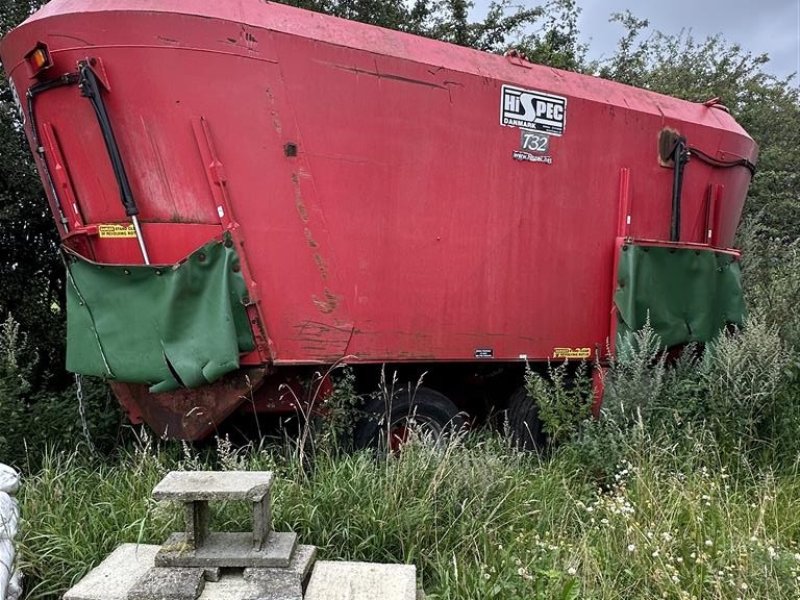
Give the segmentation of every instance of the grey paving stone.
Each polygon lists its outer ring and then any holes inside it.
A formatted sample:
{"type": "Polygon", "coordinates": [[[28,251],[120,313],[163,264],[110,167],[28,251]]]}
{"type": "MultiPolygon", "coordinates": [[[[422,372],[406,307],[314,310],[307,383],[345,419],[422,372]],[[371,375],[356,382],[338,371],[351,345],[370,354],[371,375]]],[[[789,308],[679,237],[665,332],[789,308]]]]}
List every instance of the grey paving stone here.
{"type": "Polygon", "coordinates": [[[129,591],[127,596],[128,600],[195,600],[200,595],[205,584],[204,570],[196,568],[156,568],[150,570],[136,582],[129,591]]]}
{"type": "Polygon", "coordinates": [[[207,582],[201,595],[197,600],[245,600],[253,597],[259,592],[259,588],[251,582],[245,580],[241,574],[234,574],[224,573],[219,582],[207,582]]]}
{"type": "Polygon", "coordinates": [[[173,500],[185,502],[224,500],[245,500],[253,502],[258,502],[265,498],[269,492],[274,478],[272,472],[264,471],[226,471],[222,472],[212,471],[172,471],[153,489],[153,498],[157,500],[173,500]]]}
{"type": "Polygon", "coordinates": [[[259,551],[252,547],[252,533],[232,533],[210,532],[203,546],[195,549],[188,544],[184,533],[175,533],[171,535],[155,558],[155,565],[161,567],[235,567],[239,568],[250,567],[288,567],[297,544],[297,535],[293,533],[271,532],[264,545],[259,551]]]}
{"type": "Polygon", "coordinates": [[[317,549],[315,546],[305,545],[298,545],[292,557],[290,564],[285,569],[265,568],[245,568],[243,574],[245,580],[253,580],[257,581],[265,578],[269,578],[275,571],[288,571],[294,573],[301,582],[305,583],[310,575],[313,565],[316,559],[317,549]]]}
{"type": "Polygon", "coordinates": [[[207,582],[198,600],[301,600],[303,596],[298,590],[296,575],[284,570],[284,575],[289,579],[284,582],[279,578],[272,580],[270,588],[266,588],[263,582],[246,581],[241,572],[223,571],[220,580],[216,582],[207,582]]]}
{"type": "Polygon", "coordinates": [[[306,593],[305,600],[417,600],[416,576],[416,568],[412,565],[396,565],[369,563],[318,561],[315,565],[306,593]]]}
{"type": "Polygon", "coordinates": [[[160,547],[156,545],[123,544],[113,551],[110,555],[64,595],[64,600],[125,600],[129,589],[154,566],[154,559],[160,547]]]}
{"type": "Polygon", "coordinates": [[[272,569],[269,577],[251,581],[258,590],[252,595],[244,600],[303,600],[303,592],[300,579],[296,573],[286,570],[272,569]]]}

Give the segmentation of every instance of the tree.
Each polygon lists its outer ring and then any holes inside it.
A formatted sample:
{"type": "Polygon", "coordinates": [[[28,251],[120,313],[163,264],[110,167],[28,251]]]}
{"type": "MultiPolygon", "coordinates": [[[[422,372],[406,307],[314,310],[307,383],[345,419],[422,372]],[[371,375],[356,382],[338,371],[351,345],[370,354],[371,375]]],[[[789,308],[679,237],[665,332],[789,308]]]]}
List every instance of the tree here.
{"type": "Polygon", "coordinates": [[[747,217],[759,221],[763,234],[791,241],[800,238],[800,177],[798,171],[800,156],[800,91],[791,85],[791,78],[780,79],[764,71],[769,59],[767,55],[754,55],[716,35],[700,41],[685,31],[673,36],[655,32],[645,37],[649,23],[627,12],[611,16],[612,20],[621,24],[626,31],[618,44],[616,53],[606,64],[594,66],[600,76],[699,103],[718,96],[739,122],[760,145],[758,171],[752,184],[746,210],[747,217]]]}
{"type": "MultiPolygon", "coordinates": [[[[24,137],[18,111],[5,76],[0,79],[0,191],[0,282],[0,319],[11,311],[39,349],[40,360],[31,380],[35,382],[41,380],[47,372],[61,375],[52,384],[59,385],[64,383],[63,356],[64,319],[61,311],[64,284],[63,265],[58,255],[58,238],[39,178],[33,165],[29,147],[24,137]]],[[[44,0],[4,0],[0,5],[0,33],[4,33],[24,19],[42,4],[44,0]]]]}
{"type": "Polygon", "coordinates": [[[578,20],[581,10],[578,6],[576,0],[549,0],[543,10],[543,21],[538,31],[526,35],[522,40],[520,46],[522,50],[532,62],[546,65],[561,69],[580,72],[586,71],[589,67],[586,61],[587,46],[579,41],[580,32],[578,26],[578,20]]]}

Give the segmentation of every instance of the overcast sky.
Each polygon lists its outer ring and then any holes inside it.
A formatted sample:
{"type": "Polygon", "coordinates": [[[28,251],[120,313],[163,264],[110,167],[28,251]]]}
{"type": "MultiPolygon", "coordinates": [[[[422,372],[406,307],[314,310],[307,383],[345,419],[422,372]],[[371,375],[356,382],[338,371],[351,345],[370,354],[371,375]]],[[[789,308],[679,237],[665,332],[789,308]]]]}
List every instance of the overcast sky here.
{"type": "MultiPolygon", "coordinates": [[[[612,13],[630,9],[636,17],[649,19],[652,28],[670,34],[677,34],[683,29],[690,29],[696,38],[721,33],[728,42],[735,42],[755,54],[767,53],[771,60],[766,69],[777,75],[784,76],[800,71],[800,0],[577,0],[582,12],[579,24],[584,42],[589,43],[589,58],[596,59],[611,55],[622,32],[621,25],[609,23],[608,18],[612,13]]],[[[475,0],[475,16],[484,14],[490,0],[475,0]]],[[[519,0],[519,4],[528,7],[544,4],[544,0],[519,0]]],[[[799,85],[796,76],[793,84],[799,85]]]]}

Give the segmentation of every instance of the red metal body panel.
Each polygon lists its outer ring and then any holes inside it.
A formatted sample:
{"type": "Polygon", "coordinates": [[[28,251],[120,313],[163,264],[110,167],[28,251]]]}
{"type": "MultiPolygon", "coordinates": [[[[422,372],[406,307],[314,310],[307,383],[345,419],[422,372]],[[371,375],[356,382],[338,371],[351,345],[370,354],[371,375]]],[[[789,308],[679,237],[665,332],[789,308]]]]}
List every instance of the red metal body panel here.
{"type": "MultiPolygon", "coordinates": [[[[610,334],[616,246],[625,237],[665,240],[669,237],[673,170],[659,165],[657,143],[660,130],[669,126],[716,159],[755,158],[756,144],[723,109],[687,102],[609,82],[257,0],[54,0],[3,40],[1,57],[21,97],[35,81],[22,57],[39,42],[47,43],[55,64],[44,78],[74,71],[77,61],[94,57],[107,88],[106,101],[141,214],[145,240],[155,262],[174,262],[226,228],[232,231],[249,268],[253,314],[270,339],[245,362],[285,364],[331,363],[344,356],[362,362],[475,360],[477,350],[491,350],[494,360],[548,359],[556,348],[606,349],[610,334]],[[512,153],[520,148],[520,128],[501,125],[500,110],[503,84],[566,98],[564,132],[549,138],[551,164],[513,160],[512,153]]],[[[73,86],[45,92],[37,100],[37,120],[51,171],[61,164],[57,184],[71,228],[127,222],[92,109],[73,86]]],[[[681,241],[731,247],[751,175],[745,168],[719,169],[690,160],[684,179],[681,241]]],[[[87,237],[96,260],[119,263],[142,261],[134,240],[87,237]]]]}

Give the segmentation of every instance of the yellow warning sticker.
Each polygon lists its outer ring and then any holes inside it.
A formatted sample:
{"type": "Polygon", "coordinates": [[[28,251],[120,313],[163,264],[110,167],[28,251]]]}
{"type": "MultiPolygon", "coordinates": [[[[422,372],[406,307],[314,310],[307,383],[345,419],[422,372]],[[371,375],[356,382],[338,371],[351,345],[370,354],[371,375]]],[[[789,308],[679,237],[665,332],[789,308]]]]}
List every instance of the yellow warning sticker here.
{"type": "Polygon", "coordinates": [[[591,357],[591,348],[576,348],[562,347],[554,349],[553,358],[564,359],[587,359],[591,357]]]}
{"type": "Polygon", "coordinates": [[[133,225],[111,224],[102,224],[98,226],[99,238],[134,238],[137,236],[133,225]]]}

